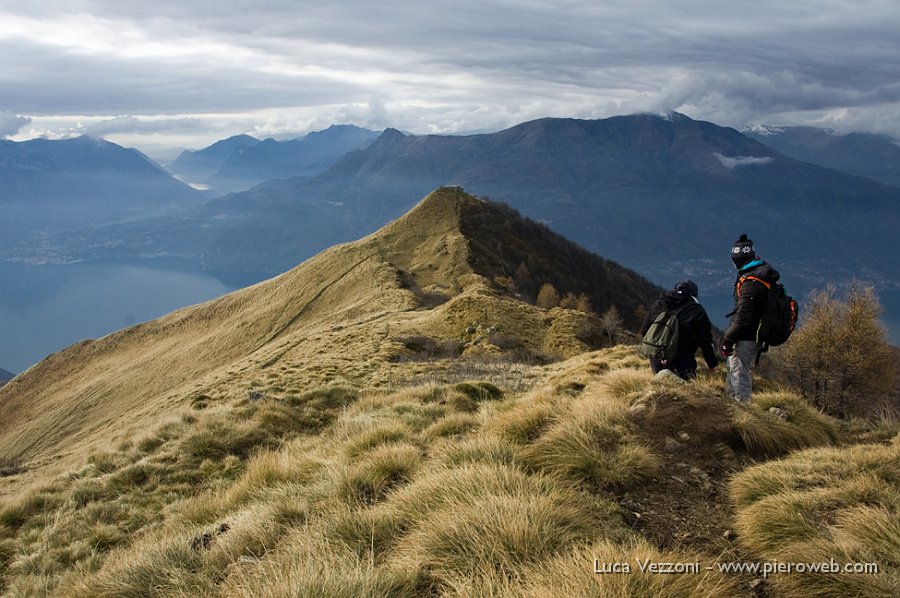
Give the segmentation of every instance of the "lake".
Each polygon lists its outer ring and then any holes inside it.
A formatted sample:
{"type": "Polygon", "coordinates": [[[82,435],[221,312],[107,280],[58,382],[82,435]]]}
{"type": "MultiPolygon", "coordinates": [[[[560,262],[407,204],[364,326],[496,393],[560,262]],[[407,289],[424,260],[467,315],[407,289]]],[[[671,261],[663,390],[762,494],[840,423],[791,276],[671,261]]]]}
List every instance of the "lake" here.
{"type": "Polygon", "coordinates": [[[30,266],[12,263],[0,263],[0,368],[20,373],[46,356],[84,339],[101,337],[116,330],[159,317],[179,308],[203,302],[235,290],[211,275],[176,262],[141,261],[136,263],[82,263],[46,266],[30,266]]]}

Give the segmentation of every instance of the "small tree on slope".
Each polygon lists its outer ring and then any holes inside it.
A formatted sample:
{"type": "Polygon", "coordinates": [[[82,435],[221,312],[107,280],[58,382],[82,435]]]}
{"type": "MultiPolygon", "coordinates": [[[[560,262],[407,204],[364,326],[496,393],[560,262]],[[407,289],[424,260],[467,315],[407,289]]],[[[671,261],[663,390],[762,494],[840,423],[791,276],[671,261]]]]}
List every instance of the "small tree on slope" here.
{"type": "Polygon", "coordinates": [[[786,345],[777,352],[780,365],[788,379],[816,406],[830,415],[846,418],[850,416],[867,414],[891,392],[896,374],[891,347],[887,342],[884,328],[880,321],[881,309],[874,289],[854,284],[849,291],[845,300],[838,299],[833,288],[812,293],[807,302],[807,316],[786,345]]]}

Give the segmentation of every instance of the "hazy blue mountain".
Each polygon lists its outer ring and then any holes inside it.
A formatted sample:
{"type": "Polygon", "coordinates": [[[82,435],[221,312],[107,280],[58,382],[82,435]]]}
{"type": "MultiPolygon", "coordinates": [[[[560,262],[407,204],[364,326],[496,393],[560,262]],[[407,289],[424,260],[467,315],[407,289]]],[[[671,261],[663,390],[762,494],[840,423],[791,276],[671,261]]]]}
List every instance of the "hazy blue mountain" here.
{"type": "Polygon", "coordinates": [[[0,386],[3,386],[16,375],[4,369],[0,368],[0,386]]]}
{"type": "Polygon", "coordinates": [[[900,280],[897,261],[883,258],[894,253],[900,212],[900,189],[792,159],[736,131],[674,114],[669,117],[641,115],[594,120],[540,119],[493,134],[465,136],[412,136],[388,129],[368,148],[348,154],[332,168],[310,180],[296,179],[273,181],[244,192],[211,201],[192,214],[110,231],[97,243],[98,249],[113,244],[135,256],[165,247],[216,272],[269,274],[284,270],[332,244],[358,237],[399,216],[434,188],[444,184],[464,185],[467,191],[508,203],[532,219],[542,220],[576,243],[667,284],[688,275],[701,280],[714,280],[727,287],[730,245],[743,232],[750,234],[763,256],[773,260],[793,281],[811,285],[855,276],[886,284],[900,280]]]}
{"type": "Polygon", "coordinates": [[[177,159],[167,165],[167,169],[182,180],[189,183],[204,181],[219,171],[231,156],[259,143],[258,139],[248,135],[237,135],[217,142],[208,147],[198,151],[186,150],[179,155],[177,159]]]}
{"type": "Polygon", "coordinates": [[[858,133],[839,135],[830,130],[808,127],[757,128],[746,132],[747,135],[792,158],[876,180],[889,185],[900,187],[900,143],[887,136],[874,134],[858,133]]]}
{"type": "Polygon", "coordinates": [[[38,139],[24,142],[0,140],[0,206],[6,208],[20,204],[34,211],[60,210],[76,216],[117,218],[123,215],[143,215],[149,211],[181,206],[200,200],[203,196],[188,186],[176,180],[142,153],[102,140],[84,136],[73,139],[61,140],[38,139]]]}
{"type": "Polygon", "coordinates": [[[199,203],[204,199],[203,194],[178,181],[138,151],[124,148],[113,143],[88,137],[63,140],[40,139],[23,142],[0,140],[0,213],[0,257],[13,246],[39,252],[44,244],[53,244],[56,233],[63,230],[70,231],[72,235],[83,235],[87,229],[106,224],[161,214],[199,203]]]}
{"type": "Polygon", "coordinates": [[[245,190],[257,184],[270,180],[315,175],[327,169],[349,152],[364,147],[377,137],[379,133],[351,125],[334,125],[323,131],[313,132],[301,138],[284,141],[269,139],[260,142],[249,136],[232,137],[198,152],[186,152],[168,166],[169,170],[184,180],[208,186],[210,190],[222,193],[245,190]]]}

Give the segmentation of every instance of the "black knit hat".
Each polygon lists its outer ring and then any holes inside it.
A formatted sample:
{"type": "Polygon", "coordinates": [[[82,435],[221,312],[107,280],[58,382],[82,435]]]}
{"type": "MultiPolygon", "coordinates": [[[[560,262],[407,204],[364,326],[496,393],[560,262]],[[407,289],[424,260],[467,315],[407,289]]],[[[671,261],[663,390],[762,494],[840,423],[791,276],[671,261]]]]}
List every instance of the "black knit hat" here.
{"type": "Polygon", "coordinates": [[[739,269],[747,263],[756,258],[756,254],[754,249],[752,240],[748,239],[747,234],[742,234],[738,240],[734,244],[731,251],[731,258],[737,269],[739,269]]]}
{"type": "Polygon", "coordinates": [[[683,280],[685,281],[680,281],[675,285],[674,290],[675,294],[679,296],[691,296],[696,298],[699,292],[698,285],[694,282],[690,280],[683,280]]]}

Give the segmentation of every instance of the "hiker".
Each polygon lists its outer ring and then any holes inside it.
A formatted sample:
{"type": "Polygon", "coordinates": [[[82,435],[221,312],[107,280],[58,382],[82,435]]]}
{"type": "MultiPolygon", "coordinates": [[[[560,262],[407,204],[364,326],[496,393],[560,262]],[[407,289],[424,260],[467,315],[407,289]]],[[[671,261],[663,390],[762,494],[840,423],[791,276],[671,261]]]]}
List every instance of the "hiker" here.
{"type": "Polygon", "coordinates": [[[660,314],[666,312],[675,314],[678,322],[678,331],[677,348],[674,352],[674,357],[668,360],[649,356],[651,370],[656,373],[664,369],[669,369],[685,380],[696,378],[697,362],[695,356],[697,349],[701,349],[706,363],[710,369],[714,369],[718,363],[712,336],[710,320],[705,310],[697,299],[699,291],[697,284],[690,280],[685,280],[677,283],[672,291],[665,292],[652,304],[641,326],[641,335],[645,336],[660,314]]]}
{"type": "Polygon", "coordinates": [[[761,353],[763,348],[758,339],[758,332],[767,301],[769,290],[780,278],[779,273],[756,254],[753,243],[746,234],[742,234],[732,247],[731,258],[738,273],[734,288],[735,309],[730,313],[730,323],[724,335],[722,351],[727,360],[726,394],[741,402],[749,402],[752,394],[751,366],[761,353]]]}

